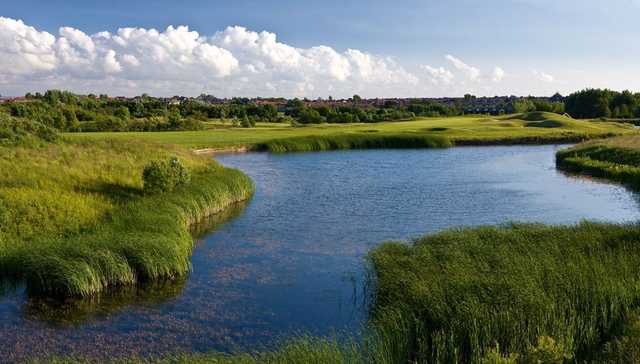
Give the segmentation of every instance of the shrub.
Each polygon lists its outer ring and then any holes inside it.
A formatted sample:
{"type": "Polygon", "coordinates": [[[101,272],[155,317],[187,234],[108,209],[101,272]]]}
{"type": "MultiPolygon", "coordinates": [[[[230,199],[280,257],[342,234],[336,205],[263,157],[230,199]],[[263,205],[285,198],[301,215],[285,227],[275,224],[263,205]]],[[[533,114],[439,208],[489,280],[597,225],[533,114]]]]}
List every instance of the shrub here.
{"type": "Polygon", "coordinates": [[[518,363],[519,354],[512,354],[503,355],[500,350],[499,344],[496,344],[496,347],[489,349],[485,354],[480,361],[481,364],[514,364],[518,363]]]}
{"type": "Polygon", "coordinates": [[[166,161],[152,161],[144,167],[143,173],[144,189],[145,193],[151,194],[169,192],[173,190],[177,186],[188,183],[191,178],[187,169],[177,157],[173,157],[166,161]]]}
{"type": "Polygon", "coordinates": [[[556,342],[552,337],[546,336],[542,336],[538,338],[537,346],[533,347],[530,347],[522,362],[524,364],[561,364],[572,359],[572,356],[564,346],[556,342]]]}
{"type": "Polygon", "coordinates": [[[3,113],[0,113],[0,144],[31,144],[39,142],[53,142],[57,141],[59,136],[55,129],[35,121],[24,119],[19,119],[11,117],[3,113]]]}

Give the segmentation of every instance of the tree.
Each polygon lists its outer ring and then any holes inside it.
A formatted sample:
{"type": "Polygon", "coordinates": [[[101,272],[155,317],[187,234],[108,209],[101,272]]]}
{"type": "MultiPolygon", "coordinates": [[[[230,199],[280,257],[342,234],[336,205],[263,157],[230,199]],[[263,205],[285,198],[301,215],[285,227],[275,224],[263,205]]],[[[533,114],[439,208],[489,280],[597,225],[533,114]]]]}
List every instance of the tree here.
{"type": "Polygon", "coordinates": [[[167,120],[170,127],[176,129],[174,128],[178,128],[182,121],[182,116],[179,111],[178,109],[174,108],[169,111],[169,112],[167,116],[167,120]]]}
{"type": "Polygon", "coordinates": [[[128,121],[130,118],[130,112],[128,108],[123,106],[115,110],[114,115],[115,116],[125,121],[128,121]]]}
{"type": "Polygon", "coordinates": [[[320,115],[318,111],[308,108],[306,108],[299,112],[298,121],[301,123],[305,124],[309,124],[311,123],[316,124],[321,123],[326,121],[326,119],[320,115]]]}

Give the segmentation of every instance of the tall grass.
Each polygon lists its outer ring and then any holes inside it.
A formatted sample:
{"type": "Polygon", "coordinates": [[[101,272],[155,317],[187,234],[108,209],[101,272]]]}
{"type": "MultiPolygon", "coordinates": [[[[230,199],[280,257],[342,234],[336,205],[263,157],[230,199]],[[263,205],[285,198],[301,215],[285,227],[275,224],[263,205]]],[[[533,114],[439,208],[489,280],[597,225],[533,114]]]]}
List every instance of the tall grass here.
{"type": "Polygon", "coordinates": [[[394,362],[477,363],[494,348],[499,347],[502,354],[524,354],[542,338],[551,338],[567,351],[566,356],[579,359],[588,357],[640,301],[640,225],[610,225],[585,222],[576,226],[557,227],[531,224],[451,230],[413,241],[410,245],[399,243],[385,243],[370,254],[377,281],[377,296],[372,318],[374,326],[389,337],[384,350],[394,357],[394,362]]]}
{"type": "Polygon", "coordinates": [[[615,136],[619,134],[591,134],[568,132],[547,135],[527,136],[503,136],[492,138],[484,137],[480,138],[472,137],[455,139],[454,142],[456,146],[480,146],[503,145],[548,145],[553,144],[576,143],[583,142],[588,140],[615,136]]]}
{"type": "Polygon", "coordinates": [[[183,275],[190,269],[190,258],[193,242],[188,230],[189,225],[218,212],[231,204],[249,198],[254,188],[250,179],[239,171],[222,167],[207,157],[196,157],[186,150],[141,143],[107,141],[96,143],[67,143],[49,144],[39,148],[17,147],[1,147],[0,160],[0,276],[25,281],[32,292],[88,296],[111,287],[158,279],[172,279],[183,275]],[[169,156],[178,155],[192,171],[192,181],[170,193],[152,196],[142,194],[142,166],[150,160],[169,156]]]}
{"type": "Polygon", "coordinates": [[[357,134],[347,134],[325,135],[285,138],[256,144],[253,150],[275,152],[298,152],[319,151],[343,149],[380,149],[385,148],[390,149],[413,148],[444,148],[452,146],[451,142],[445,137],[425,135],[397,134],[357,134]]]}
{"type": "Polygon", "coordinates": [[[634,135],[584,143],[568,149],[560,151],[556,154],[556,160],[558,167],[568,171],[586,174],[594,176],[608,179],[628,184],[634,188],[640,188],[640,136],[634,135]]]}

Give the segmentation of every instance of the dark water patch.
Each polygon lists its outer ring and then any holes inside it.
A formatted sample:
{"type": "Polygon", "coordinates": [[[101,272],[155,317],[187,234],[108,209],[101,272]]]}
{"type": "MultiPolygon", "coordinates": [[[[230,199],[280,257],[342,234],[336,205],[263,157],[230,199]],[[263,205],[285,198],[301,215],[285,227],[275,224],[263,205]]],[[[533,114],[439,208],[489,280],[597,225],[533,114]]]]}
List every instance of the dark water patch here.
{"type": "Polygon", "coordinates": [[[257,189],[253,199],[237,211],[229,210],[213,233],[207,233],[197,241],[192,260],[193,270],[187,281],[149,292],[136,290],[122,298],[103,298],[101,303],[68,303],[60,308],[75,313],[56,321],[56,304],[33,302],[19,289],[0,298],[0,358],[14,359],[53,353],[80,354],[100,358],[135,354],[148,355],[180,351],[253,350],[277,344],[283,337],[300,332],[323,335],[339,332],[357,333],[367,316],[363,256],[381,241],[404,239],[458,225],[500,224],[510,220],[563,224],[588,219],[619,222],[637,220],[640,216],[637,197],[625,188],[564,175],[555,169],[555,146],[519,146],[418,150],[339,151],[322,153],[290,154],[249,153],[217,156],[223,164],[241,169],[255,181],[257,189]]]}

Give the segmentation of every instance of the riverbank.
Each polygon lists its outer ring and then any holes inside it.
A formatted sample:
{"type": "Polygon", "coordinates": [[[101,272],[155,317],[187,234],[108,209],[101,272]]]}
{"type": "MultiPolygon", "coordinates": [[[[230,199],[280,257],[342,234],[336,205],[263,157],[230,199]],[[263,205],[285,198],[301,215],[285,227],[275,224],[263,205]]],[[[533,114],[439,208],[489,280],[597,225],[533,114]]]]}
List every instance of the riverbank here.
{"type": "Polygon", "coordinates": [[[39,147],[10,146],[0,147],[0,274],[9,281],[25,281],[30,292],[66,296],[89,296],[112,287],[152,280],[172,279],[188,272],[193,241],[188,230],[189,226],[235,203],[250,198],[254,188],[250,179],[239,171],[222,167],[210,158],[197,156],[187,150],[177,147],[164,147],[142,142],[100,141],[96,142],[69,142],[47,143],[39,147]],[[150,160],[165,159],[176,155],[191,171],[191,181],[173,191],[158,195],[148,195],[143,192],[142,169],[150,160]]]}
{"type": "Polygon", "coordinates": [[[635,189],[640,189],[640,136],[636,135],[613,138],[599,141],[593,141],[580,144],[574,147],[557,153],[557,163],[560,168],[571,172],[583,174],[606,179],[626,184],[635,189]]]}
{"type": "Polygon", "coordinates": [[[196,150],[207,149],[244,148],[249,150],[283,140],[290,140],[296,138],[315,138],[325,140],[336,138],[344,138],[345,134],[360,139],[373,139],[388,136],[402,136],[408,138],[445,138],[455,145],[543,144],[563,142],[577,142],[589,139],[607,137],[637,132],[631,124],[572,119],[556,113],[532,113],[502,116],[472,116],[441,118],[423,118],[412,121],[346,124],[323,124],[298,127],[283,124],[266,127],[244,128],[223,128],[198,131],[170,132],[75,133],[63,134],[71,140],[141,140],[170,145],[178,145],[196,150]]]}

